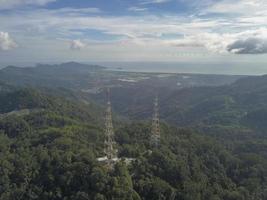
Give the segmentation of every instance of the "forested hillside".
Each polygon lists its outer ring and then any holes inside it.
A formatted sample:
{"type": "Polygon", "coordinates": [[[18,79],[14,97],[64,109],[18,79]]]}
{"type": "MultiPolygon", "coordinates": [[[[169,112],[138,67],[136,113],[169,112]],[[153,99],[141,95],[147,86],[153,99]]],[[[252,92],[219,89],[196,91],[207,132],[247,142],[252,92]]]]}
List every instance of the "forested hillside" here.
{"type": "MultiPolygon", "coordinates": [[[[50,66],[40,66],[36,68],[20,69],[9,67],[0,72],[7,82],[0,82],[0,200],[26,199],[72,200],[95,199],[134,199],[155,200],[159,199],[196,200],[261,200],[267,199],[267,137],[266,133],[267,99],[266,76],[243,78],[230,85],[211,87],[206,86],[177,88],[168,86],[176,77],[159,79],[152,74],[149,81],[133,82],[122,84],[115,80],[118,76],[111,73],[100,72],[101,68],[84,65],[79,65],[73,71],[74,62],[62,65],[50,66]],[[106,97],[105,87],[110,84],[112,105],[114,113],[115,139],[121,161],[110,171],[105,164],[96,160],[104,155],[104,104],[106,97]],[[150,148],[152,102],[157,92],[160,100],[161,136],[161,144],[159,148],[150,148]],[[113,77],[108,81],[96,81],[103,77],[113,77]],[[88,91],[81,90],[88,84],[93,87],[88,91]],[[131,157],[132,162],[124,162],[131,157]],[[61,68],[68,69],[63,73],[61,68]],[[40,77],[43,72],[46,76],[40,77]]],[[[137,78],[138,74],[131,76],[137,78]]]]}
{"type": "MultiPolygon", "coordinates": [[[[266,111],[267,109],[267,76],[261,76],[257,77],[249,77],[243,78],[232,84],[218,87],[198,87],[184,88],[173,90],[164,87],[153,89],[148,87],[144,88],[140,88],[136,86],[126,87],[114,87],[111,94],[114,109],[119,113],[135,120],[141,120],[149,118],[152,113],[152,102],[157,92],[159,96],[160,112],[161,118],[167,122],[177,126],[200,126],[198,125],[211,126],[217,125],[224,126],[228,126],[252,129],[257,129],[258,131],[262,131],[267,128],[267,124],[265,119],[267,115],[266,111]]],[[[104,93],[97,94],[92,94],[91,98],[98,102],[104,97],[104,93]]]]}
{"type": "Polygon", "coordinates": [[[25,67],[7,66],[0,70],[0,80],[16,86],[47,87],[52,88],[56,87],[72,89],[72,90],[87,93],[98,92],[98,90],[109,86],[127,88],[133,86],[145,89],[150,88],[164,87],[167,91],[186,87],[201,86],[218,86],[230,84],[234,82],[243,76],[234,75],[230,76],[230,75],[186,74],[144,73],[116,71],[111,71],[104,67],[96,65],[84,64],[73,62],[68,62],[66,63],[52,65],[46,64],[38,64],[33,67],[25,67]]]}
{"type": "Polygon", "coordinates": [[[21,86],[42,87],[61,87],[74,88],[74,89],[88,86],[89,83],[88,78],[91,78],[96,71],[103,70],[104,67],[93,65],[87,65],[74,62],[67,62],[69,63],[64,63],[56,65],[51,65],[39,64],[35,67],[28,67],[24,68],[12,66],[9,66],[5,68],[0,70],[0,79],[10,84],[21,86]]]}
{"type": "Polygon", "coordinates": [[[23,89],[4,87],[9,89],[0,92],[0,200],[23,199],[76,200],[91,199],[142,199],[213,200],[221,199],[226,200],[262,200],[267,198],[267,173],[266,140],[257,141],[256,139],[248,146],[247,141],[242,139],[229,143],[233,148],[223,144],[211,137],[189,129],[182,129],[170,126],[166,124],[161,124],[162,139],[160,148],[151,148],[149,142],[151,128],[150,123],[140,122],[126,124],[118,121],[115,124],[116,140],[120,157],[134,158],[133,162],[127,165],[122,161],[117,163],[114,170],[110,171],[101,163],[97,162],[97,157],[103,156],[104,134],[103,136],[102,109],[93,105],[70,101],[60,97],[50,96],[34,89],[23,89]]]}

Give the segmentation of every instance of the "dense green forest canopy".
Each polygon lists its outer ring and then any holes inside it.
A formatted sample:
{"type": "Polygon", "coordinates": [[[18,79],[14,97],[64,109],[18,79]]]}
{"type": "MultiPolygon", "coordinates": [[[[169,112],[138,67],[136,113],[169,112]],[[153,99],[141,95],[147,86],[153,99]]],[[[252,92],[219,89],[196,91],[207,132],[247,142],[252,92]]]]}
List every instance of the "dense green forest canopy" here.
{"type": "Polygon", "coordinates": [[[267,200],[267,137],[266,133],[267,123],[267,77],[236,77],[195,75],[191,77],[183,75],[168,76],[170,75],[106,72],[103,67],[85,65],[72,62],[53,66],[40,65],[35,68],[26,68],[8,67],[0,71],[0,200],[26,200],[30,199],[59,200],[116,199],[143,200],[171,199],[186,200],[267,200]],[[96,160],[104,155],[104,104],[106,96],[104,88],[108,85],[112,87],[111,97],[114,113],[115,140],[120,160],[111,171],[102,163],[96,160]],[[160,94],[161,144],[159,148],[150,147],[152,103],[156,91],[160,94]],[[176,85],[178,79],[184,86],[176,85]],[[124,162],[128,158],[132,158],[132,162],[124,162]]]}
{"type": "MultiPolygon", "coordinates": [[[[65,200],[110,199],[154,200],[161,199],[194,200],[262,200],[267,198],[267,140],[262,134],[247,128],[242,129],[224,126],[218,127],[202,127],[197,130],[185,128],[178,128],[162,123],[161,128],[162,137],[160,148],[151,148],[149,143],[151,126],[149,122],[115,122],[116,141],[122,161],[117,163],[114,170],[110,171],[101,163],[97,162],[96,158],[103,156],[104,126],[102,121],[103,115],[103,108],[93,104],[68,100],[33,89],[11,87],[1,83],[0,103],[0,200],[30,199],[65,200]],[[122,158],[134,158],[133,162],[129,164],[124,163],[122,158]]],[[[265,120],[264,116],[256,115],[260,119],[265,120]]],[[[250,117],[254,118],[251,113],[250,117]]]]}

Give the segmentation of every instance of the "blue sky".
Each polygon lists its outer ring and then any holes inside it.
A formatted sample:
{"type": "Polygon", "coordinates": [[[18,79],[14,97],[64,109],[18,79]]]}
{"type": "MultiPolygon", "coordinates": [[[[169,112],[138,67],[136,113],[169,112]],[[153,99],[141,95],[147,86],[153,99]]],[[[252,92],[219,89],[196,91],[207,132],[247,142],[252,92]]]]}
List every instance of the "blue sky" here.
{"type": "Polygon", "coordinates": [[[121,15],[137,15],[138,13],[133,10],[145,11],[155,12],[159,14],[166,13],[175,13],[179,12],[181,13],[190,11],[188,6],[191,4],[183,3],[186,1],[153,1],[125,0],[113,0],[109,1],[105,0],[80,0],[76,1],[70,0],[60,0],[53,3],[47,5],[46,8],[52,9],[56,9],[65,7],[80,8],[89,7],[93,7],[98,8],[103,11],[103,14],[115,16],[114,15],[120,16],[121,15]]]}
{"type": "Polygon", "coordinates": [[[23,62],[56,62],[74,60],[86,62],[99,61],[142,61],[185,62],[217,62],[224,61],[256,63],[266,63],[267,43],[267,0],[261,0],[0,0],[0,61],[7,63],[12,61],[23,62]]]}

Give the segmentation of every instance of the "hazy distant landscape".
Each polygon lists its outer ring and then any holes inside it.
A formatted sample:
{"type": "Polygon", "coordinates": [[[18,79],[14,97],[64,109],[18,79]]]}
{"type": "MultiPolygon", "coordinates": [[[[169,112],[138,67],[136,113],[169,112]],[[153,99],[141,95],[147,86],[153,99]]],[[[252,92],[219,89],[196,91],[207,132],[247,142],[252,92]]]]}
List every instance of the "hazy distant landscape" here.
{"type": "MultiPolygon", "coordinates": [[[[105,66],[107,70],[118,71],[133,72],[164,73],[176,73],[180,74],[182,73],[205,74],[209,74],[232,75],[262,75],[267,73],[266,67],[267,63],[263,62],[264,63],[256,63],[250,62],[252,63],[242,62],[229,62],[204,62],[200,63],[188,62],[80,62],[86,64],[93,65],[95,64],[105,66]]],[[[35,63],[15,63],[11,62],[7,63],[0,63],[0,69],[10,65],[14,66],[23,67],[32,67],[36,65],[35,63]]],[[[55,63],[53,62],[51,63],[46,63],[51,65],[55,63]]],[[[56,62],[59,64],[61,62],[56,62]]]]}
{"type": "Polygon", "coordinates": [[[267,200],[267,0],[262,0],[74,0],[0,0],[0,200],[267,200]]]}
{"type": "Polygon", "coordinates": [[[74,61],[57,65],[48,65],[44,64],[29,68],[7,67],[0,70],[1,83],[0,92],[0,130],[1,168],[6,171],[1,172],[1,198],[14,199],[19,195],[24,199],[31,199],[33,194],[41,198],[57,199],[58,191],[63,198],[111,198],[128,199],[129,195],[131,199],[158,199],[160,195],[167,199],[243,199],[266,199],[267,153],[266,121],[267,113],[267,76],[242,76],[158,73],[124,72],[107,70],[104,66],[80,64],[74,61]],[[131,164],[125,165],[123,161],[117,163],[112,173],[102,162],[97,162],[97,158],[103,156],[105,132],[104,110],[107,99],[107,87],[111,90],[110,98],[114,113],[115,139],[119,157],[123,159],[135,159],[131,164]],[[151,147],[150,142],[151,117],[153,113],[153,100],[157,94],[159,98],[161,137],[161,148],[152,148],[152,154],[146,153],[151,147]],[[33,169],[38,170],[32,175],[33,169]],[[216,189],[211,185],[217,184],[216,189]]]}

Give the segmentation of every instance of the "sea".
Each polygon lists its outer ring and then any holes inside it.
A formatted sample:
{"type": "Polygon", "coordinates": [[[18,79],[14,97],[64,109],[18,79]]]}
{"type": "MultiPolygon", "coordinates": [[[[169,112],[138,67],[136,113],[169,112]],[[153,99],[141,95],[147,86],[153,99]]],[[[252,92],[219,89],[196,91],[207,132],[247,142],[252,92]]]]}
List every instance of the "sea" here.
{"type": "MultiPolygon", "coordinates": [[[[92,62],[80,61],[74,61],[79,62],[87,64],[99,65],[104,66],[109,70],[115,71],[134,72],[146,72],[150,73],[154,72],[159,73],[183,73],[206,74],[214,74],[237,75],[260,75],[267,74],[267,61],[264,63],[240,62],[205,62],[207,63],[202,62],[196,63],[197,62],[192,63],[188,62],[102,62],[96,61],[92,62]]],[[[16,62],[18,63],[0,63],[0,69],[10,65],[21,67],[29,67],[34,66],[37,64],[32,62],[26,62],[22,63],[16,62]]],[[[46,62],[46,64],[57,64],[62,62],[52,63],[46,62]]],[[[67,60],[63,62],[68,62],[67,60]]]]}
{"type": "Polygon", "coordinates": [[[202,63],[178,62],[97,62],[97,64],[104,66],[108,68],[108,70],[118,71],[135,72],[147,72],[152,73],[150,72],[169,73],[184,73],[205,74],[213,74],[236,75],[262,75],[267,74],[267,63],[258,63],[236,62],[223,62],[218,63],[214,62],[202,63]]]}

